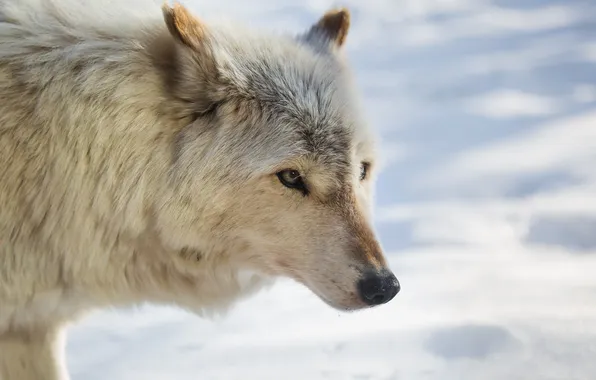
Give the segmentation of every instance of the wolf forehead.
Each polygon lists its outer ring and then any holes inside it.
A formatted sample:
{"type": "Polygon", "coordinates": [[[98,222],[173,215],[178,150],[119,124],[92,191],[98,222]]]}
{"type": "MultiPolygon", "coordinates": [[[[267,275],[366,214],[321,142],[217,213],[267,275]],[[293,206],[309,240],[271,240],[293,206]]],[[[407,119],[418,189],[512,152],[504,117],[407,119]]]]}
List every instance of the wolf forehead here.
{"type": "Polygon", "coordinates": [[[227,128],[227,133],[219,133],[215,141],[231,160],[245,159],[249,151],[252,162],[259,162],[261,171],[276,162],[307,158],[302,163],[321,163],[347,175],[357,161],[372,161],[373,139],[360,115],[358,101],[349,70],[341,50],[349,24],[349,16],[345,10],[328,12],[314,25],[303,34],[295,35],[268,33],[229,24],[205,24],[182,6],[176,4],[173,8],[163,7],[166,24],[173,37],[191,50],[193,59],[185,61],[181,68],[192,69],[194,65],[198,75],[184,76],[198,79],[197,86],[177,84],[180,88],[194,91],[186,91],[186,101],[199,107],[193,112],[199,116],[204,112],[217,115],[219,124],[227,128]],[[226,142],[222,143],[221,139],[234,133],[236,143],[226,142]],[[255,157],[256,152],[266,153],[269,157],[255,157]],[[192,93],[200,95],[194,101],[192,93]]]}
{"type": "Polygon", "coordinates": [[[217,63],[220,80],[226,85],[220,102],[237,105],[237,109],[247,108],[251,114],[258,112],[266,127],[270,128],[272,133],[283,134],[283,138],[276,138],[275,143],[285,142],[290,145],[294,154],[307,154],[345,166],[350,165],[350,153],[355,150],[358,155],[366,156],[365,160],[372,160],[373,137],[361,115],[359,103],[349,70],[343,57],[335,51],[321,49],[316,40],[310,41],[305,35],[291,36],[284,35],[276,36],[262,35],[249,32],[243,34],[223,35],[213,46],[214,57],[217,63]]]}

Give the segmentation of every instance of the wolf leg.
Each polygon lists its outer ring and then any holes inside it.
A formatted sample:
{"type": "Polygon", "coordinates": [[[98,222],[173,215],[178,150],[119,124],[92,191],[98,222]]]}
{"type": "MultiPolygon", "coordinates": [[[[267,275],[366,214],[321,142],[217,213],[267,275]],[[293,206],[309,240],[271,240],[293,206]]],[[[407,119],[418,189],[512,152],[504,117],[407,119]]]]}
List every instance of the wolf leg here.
{"type": "Polygon", "coordinates": [[[64,331],[60,327],[40,330],[21,332],[10,332],[6,334],[0,334],[0,380],[70,380],[65,367],[64,354],[64,331]]]}

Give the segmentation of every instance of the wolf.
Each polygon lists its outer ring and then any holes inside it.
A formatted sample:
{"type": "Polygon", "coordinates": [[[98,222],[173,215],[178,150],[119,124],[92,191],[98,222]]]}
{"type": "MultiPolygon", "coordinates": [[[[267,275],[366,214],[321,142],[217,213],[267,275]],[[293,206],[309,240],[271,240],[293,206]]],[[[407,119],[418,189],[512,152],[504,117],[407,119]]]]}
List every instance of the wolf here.
{"type": "Polygon", "coordinates": [[[206,22],[183,4],[147,4],[143,12],[123,10],[106,3],[47,0],[0,0],[0,269],[0,376],[1,380],[69,379],[64,356],[65,329],[70,323],[98,308],[131,306],[147,303],[177,306],[200,315],[229,308],[234,302],[272,284],[273,279],[284,276],[305,285],[325,303],[338,310],[351,311],[386,304],[400,291],[400,284],[388,266],[371,223],[377,169],[376,138],[364,119],[344,47],[350,24],[350,12],[344,8],[331,9],[298,34],[267,32],[226,23],[206,22]]]}

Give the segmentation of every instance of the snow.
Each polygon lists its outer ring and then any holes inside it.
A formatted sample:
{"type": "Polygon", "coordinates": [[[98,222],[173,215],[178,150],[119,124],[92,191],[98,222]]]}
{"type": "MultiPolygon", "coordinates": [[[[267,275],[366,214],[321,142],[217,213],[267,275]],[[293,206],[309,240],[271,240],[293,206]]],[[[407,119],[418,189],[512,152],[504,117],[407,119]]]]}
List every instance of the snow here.
{"type": "Polygon", "coordinates": [[[476,112],[481,115],[496,118],[507,118],[525,116],[531,117],[536,116],[549,115],[558,112],[558,102],[548,98],[513,90],[504,89],[495,91],[488,94],[476,96],[469,101],[469,112],[476,112]]]}
{"type": "MultiPolygon", "coordinates": [[[[136,310],[110,310],[94,314],[71,328],[66,352],[73,380],[255,379],[562,380],[588,380],[596,377],[596,99],[594,95],[596,30],[593,2],[578,0],[345,0],[355,16],[347,47],[365,100],[368,118],[382,134],[383,170],[377,189],[376,226],[403,291],[390,303],[377,309],[345,314],[332,310],[305,288],[287,280],[241,303],[223,319],[205,320],[173,308],[147,307],[136,310]]],[[[184,2],[205,18],[228,16],[258,27],[299,31],[338,1],[266,0],[190,0],[184,2]]]]}

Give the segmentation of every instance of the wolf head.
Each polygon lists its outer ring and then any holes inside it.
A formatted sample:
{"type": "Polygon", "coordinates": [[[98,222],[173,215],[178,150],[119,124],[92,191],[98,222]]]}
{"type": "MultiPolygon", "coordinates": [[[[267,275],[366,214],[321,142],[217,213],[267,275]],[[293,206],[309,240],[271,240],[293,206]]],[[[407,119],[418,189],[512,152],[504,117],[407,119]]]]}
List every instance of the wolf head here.
{"type": "Polygon", "coordinates": [[[208,26],[179,4],[171,7],[164,5],[163,11],[169,34],[175,41],[176,53],[169,80],[170,90],[193,118],[192,122],[178,134],[175,142],[170,197],[164,209],[170,209],[169,231],[162,231],[173,243],[200,251],[204,260],[225,260],[242,269],[250,269],[267,275],[286,276],[304,284],[329,305],[342,310],[351,310],[387,303],[399,292],[399,282],[387,267],[380,245],[371,227],[370,212],[377,164],[373,137],[361,118],[349,71],[342,54],[349,26],[349,13],[345,10],[332,10],[299,36],[274,36],[233,28],[208,26]]]}

